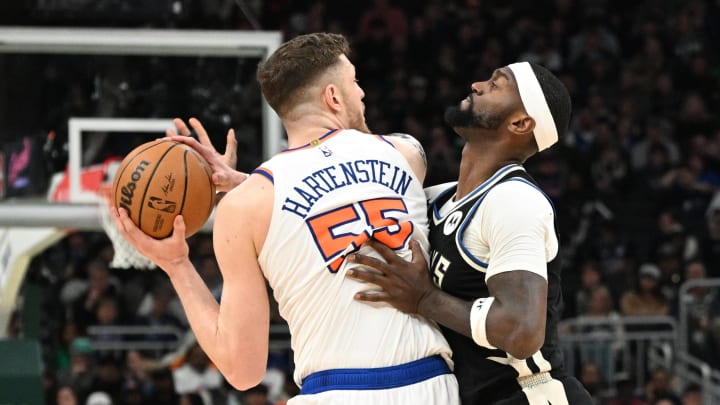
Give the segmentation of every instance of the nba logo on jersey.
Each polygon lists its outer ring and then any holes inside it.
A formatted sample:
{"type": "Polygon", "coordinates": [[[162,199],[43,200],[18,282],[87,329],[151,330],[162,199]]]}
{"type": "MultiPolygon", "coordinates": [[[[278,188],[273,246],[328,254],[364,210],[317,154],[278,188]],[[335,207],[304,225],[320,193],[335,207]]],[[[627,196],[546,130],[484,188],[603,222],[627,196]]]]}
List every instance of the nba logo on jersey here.
{"type": "Polygon", "coordinates": [[[334,153],[325,145],[321,145],[319,148],[325,157],[328,157],[332,155],[334,153]]]}
{"type": "Polygon", "coordinates": [[[447,218],[443,227],[443,233],[446,235],[450,235],[457,227],[460,224],[463,214],[461,211],[454,212],[447,218]]]}

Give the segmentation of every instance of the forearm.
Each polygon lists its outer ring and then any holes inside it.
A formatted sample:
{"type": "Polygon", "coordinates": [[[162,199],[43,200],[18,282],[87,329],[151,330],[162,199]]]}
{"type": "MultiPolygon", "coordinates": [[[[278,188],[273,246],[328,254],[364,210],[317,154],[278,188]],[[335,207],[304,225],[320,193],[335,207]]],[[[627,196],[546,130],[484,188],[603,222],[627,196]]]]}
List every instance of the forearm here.
{"type": "Polygon", "coordinates": [[[222,352],[225,347],[218,332],[219,305],[189,259],[174,266],[168,273],[171,282],[177,293],[194,334],[201,346],[216,365],[222,369],[221,365],[226,356],[222,352]]]}
{"type": "Polygon", "coordinates": [[[470,314],[472,303],[450,295],[435,287],[425,299],[421,300],[418,310],[419,314],[459,333],[468,337],[472,337],[470,321],[470,314]]]}
{"type": "Polygon", "coordinates": [[[495,298],[490,308],[484,325],[475,325],[475,327],[484,327],[487,340],[491,345],[504,351],[519,359],[523,359],[531,356],[541,347],[544,340],[544,318],[535,320],[530,324],[524,314],[530,310],[526,308],[522,308],[512,303],[495,298]]]}
{"type": "Polygon", "coordinates": [[[436,288],[421,301],[418,310],[419,314],[478,342],[473,335],[473,329],[483,328],[480,332],[485,335],[485,339],[489,345],[482,345],[491,348],[498,348],[518,358],[526,358],[536,352],[544,339],[544,319],[536,320],[529,328],[525,315],[528,309],[504,300],[494,298],[488,310],[486,318],[480,324],[472,325],[471,314],[474,301],[466,301],[448,294],[441,290],[436,288]]]}

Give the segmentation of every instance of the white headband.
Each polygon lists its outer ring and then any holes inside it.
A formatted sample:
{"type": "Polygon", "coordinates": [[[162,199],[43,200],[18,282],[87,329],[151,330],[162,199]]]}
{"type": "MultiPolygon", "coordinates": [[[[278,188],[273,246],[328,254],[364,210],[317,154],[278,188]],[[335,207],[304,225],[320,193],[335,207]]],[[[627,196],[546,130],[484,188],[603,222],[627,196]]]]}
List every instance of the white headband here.
{"type": "Polygon", "coordinates": [[[546,149],[556,143],[558,139],[558,133],[550,110],[539,82],[531,66],[528,62],[519,62],[508,65],[514,75],[522,102],[527,112],[535,121],[534,135],[539,151],[546,149]]]}

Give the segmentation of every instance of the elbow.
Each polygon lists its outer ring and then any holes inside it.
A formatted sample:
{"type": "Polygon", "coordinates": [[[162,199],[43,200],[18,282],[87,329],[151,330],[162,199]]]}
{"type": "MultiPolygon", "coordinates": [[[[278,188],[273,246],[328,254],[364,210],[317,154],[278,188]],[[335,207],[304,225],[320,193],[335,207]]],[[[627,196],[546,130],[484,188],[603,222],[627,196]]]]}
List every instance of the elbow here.
{"type": "Polygon", "coordinates": [[[543,321],[541,326],[540,322],[527,322],[523,323],[518,323],[512,332],[506,336],[507,338],[505,351],[517,359],[527,359],[540,350],[544,343],[545,335],[545,326],[543,321]]]}
{"type": "Polygon", "coordinates": [[[260,384],[265,374],[265,370],[260,368],[250,370],[237,370],[233,372],[223,373],[228,383],[238,390],[244,391],[260,384]]]}
{"type": "Polygon", "coordinates": [[[256,386],[260,384],[266,373],[267,356],[258,355],[242,356],[236,356],[232,356],[234,361],[227,362],[223,364],[217,364],[219,369],[228,383],[237,389],[243,391],[256,386]]]}

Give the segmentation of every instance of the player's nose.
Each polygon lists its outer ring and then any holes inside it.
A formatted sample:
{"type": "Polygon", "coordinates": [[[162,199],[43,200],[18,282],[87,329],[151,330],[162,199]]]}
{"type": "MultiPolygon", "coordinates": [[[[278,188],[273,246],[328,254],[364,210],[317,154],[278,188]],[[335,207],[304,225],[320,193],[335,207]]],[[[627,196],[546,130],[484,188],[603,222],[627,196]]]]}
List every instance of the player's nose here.
{"type": "Polygon", "coordinates": [[[473,82],[471,85],[471,89],[473,93],[480,95],[483,93],[483,83],[485,82],[473,82]]]}

